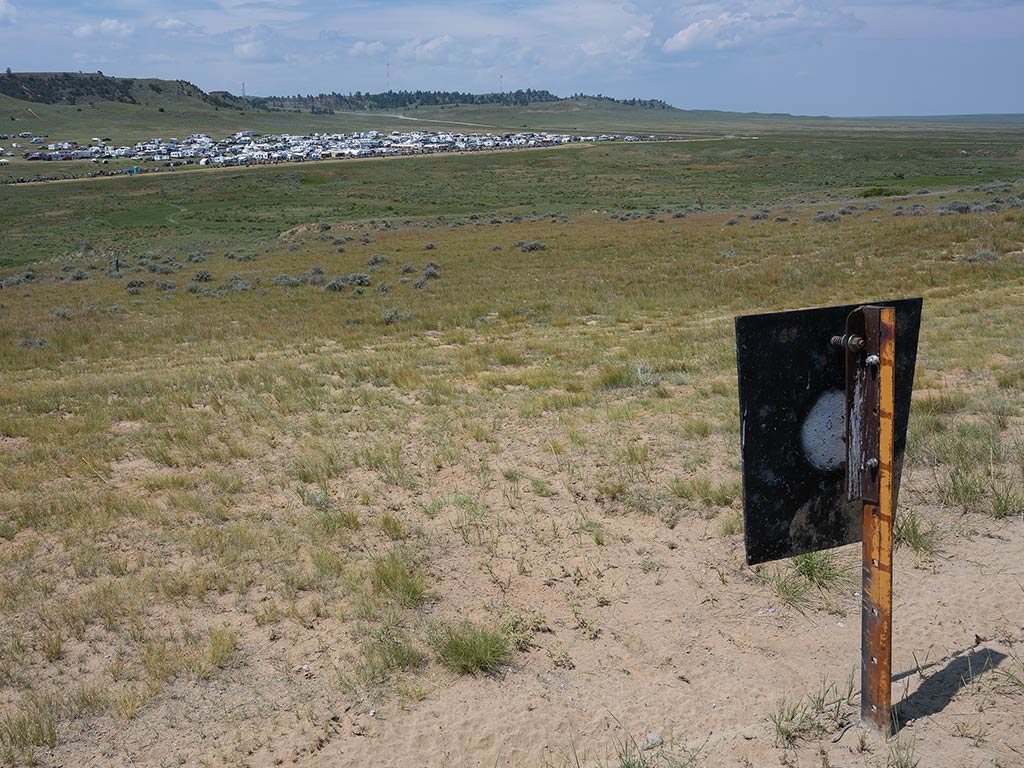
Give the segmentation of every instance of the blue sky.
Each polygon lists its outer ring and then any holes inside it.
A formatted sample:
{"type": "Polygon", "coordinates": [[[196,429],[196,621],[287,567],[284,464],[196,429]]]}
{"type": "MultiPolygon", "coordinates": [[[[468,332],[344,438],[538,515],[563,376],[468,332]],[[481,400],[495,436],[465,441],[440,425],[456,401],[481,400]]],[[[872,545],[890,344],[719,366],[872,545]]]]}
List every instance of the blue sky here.
{"type": "Polygon", "coordinates": [[[20,71],[102,71],[107,74],[188,79],[206,90],[246,91],[255,95],[386,90],[391,88],[489,91],[544,87],[564,96],[576,92],[664,99],[682,108],[844,115],[1024,112],[1024,0],[849,0],[723,0],[631,3],[511,0],[504,2],[324,2],[317,0],[117,0],[75,2],[0,0],[0,66],[20,71]]]}

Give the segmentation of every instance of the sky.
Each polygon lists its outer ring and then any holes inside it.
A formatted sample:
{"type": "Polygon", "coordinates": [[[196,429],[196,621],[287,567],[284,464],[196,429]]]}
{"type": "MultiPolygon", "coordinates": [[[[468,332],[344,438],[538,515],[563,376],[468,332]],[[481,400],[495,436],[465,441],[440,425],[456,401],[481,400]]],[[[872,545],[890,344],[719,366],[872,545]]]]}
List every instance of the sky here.
{"type": "Polygon", "coordinates": [[[659,98],[681,108],[844,116],[997,113],[1024,113],[1024,0],[726,0],[616,3],[599,0],[508,0],[497,2],[386,0],[382,2],[327,2],[323,0],[34,0],[0,0],[0,67],[20,71],[101,71],[110,76],[186,79],[205,89],[257,95],[421,89],[484,92],[537,87],[565,96],[580,92],[618,97],[659,98]]]}

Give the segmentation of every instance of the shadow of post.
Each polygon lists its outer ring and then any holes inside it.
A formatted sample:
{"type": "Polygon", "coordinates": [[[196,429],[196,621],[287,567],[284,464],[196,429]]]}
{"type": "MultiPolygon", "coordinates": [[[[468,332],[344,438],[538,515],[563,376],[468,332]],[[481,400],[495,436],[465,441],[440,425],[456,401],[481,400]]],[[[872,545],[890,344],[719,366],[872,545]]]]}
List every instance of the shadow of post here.
{"type": "MultiPolygon", "coordinates": [[[[958,691],[970,684],[980,675],[998,666],[1008,656],[1000,652],[987,649],[978,649],[954,657],[940,670],[928,676],[916,690],[893,707],[894,731],[898,732],[905,724],[913,720],[940,712],[947,706],[958,691]]],[[[893,677],[894,682],[910,675],[911,671],[893,677]]]]}

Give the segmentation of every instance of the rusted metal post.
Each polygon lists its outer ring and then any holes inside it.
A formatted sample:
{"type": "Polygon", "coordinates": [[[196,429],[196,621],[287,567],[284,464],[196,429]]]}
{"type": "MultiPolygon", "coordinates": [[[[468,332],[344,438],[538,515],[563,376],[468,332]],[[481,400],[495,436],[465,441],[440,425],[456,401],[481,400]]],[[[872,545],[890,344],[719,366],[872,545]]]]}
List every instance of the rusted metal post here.
{"type": "Polygon", "coordinates": [[[894,476],[895,312],[892,307],[860,307],[848,317],[846,338],[863,338],[863,344],[857,347],[846,345],[847,391],[847,498],[862,501],[862,655],[861,720],[888,735],[891,729],[891,669],[893,524],[895,511],[894,476]]]}

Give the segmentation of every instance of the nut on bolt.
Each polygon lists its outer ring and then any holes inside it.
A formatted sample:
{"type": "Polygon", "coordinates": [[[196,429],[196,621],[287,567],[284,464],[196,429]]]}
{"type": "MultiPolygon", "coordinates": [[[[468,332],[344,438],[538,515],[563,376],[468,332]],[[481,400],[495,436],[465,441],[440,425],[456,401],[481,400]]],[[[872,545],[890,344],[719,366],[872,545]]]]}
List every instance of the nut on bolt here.
{"type": "Polygon", "coordinates": [[[865,343],[863,338],[853,334],[838,336],[831,337],[831,344],[835,346],[847,349],[851,351],[858,351],[863,348],[865,343]]]}

